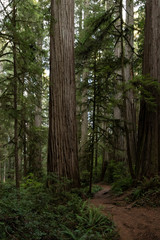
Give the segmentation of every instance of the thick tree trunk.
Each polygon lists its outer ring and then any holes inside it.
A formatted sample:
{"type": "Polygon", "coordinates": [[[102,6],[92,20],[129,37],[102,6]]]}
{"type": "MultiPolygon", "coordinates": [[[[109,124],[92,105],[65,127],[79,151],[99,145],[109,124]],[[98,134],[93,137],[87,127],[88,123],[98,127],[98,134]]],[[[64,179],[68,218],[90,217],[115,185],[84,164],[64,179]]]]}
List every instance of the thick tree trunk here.
{"type": "MultiPolygon", "coordinates": [[[[122,91],[121,87],[123,79],[122,68],[124,67],[121,65],[120,64],[119,69],[117,69],[115,73],[116,75],[116,85],[115,87],[117,92],[116,93],[115,98],[117,102],[117,104],[114,108],[114,114],[113,112],[115,122],[114,131],[114,152],[115,160],[118,161],[123,160],[125,157],[125,153],[124,155],[125,149],[125,139],[122,130],[123,127],[124,129],[124,123],[123,125],[124,117],[122,112],[123,104],[121,103],[122,101],[122,91]]],[[[123,33],[121,32],[122,28],[123,21],[122,16],[122,2],[121,0],[117,0],[116,5],[117,3],[116,9],[117,7],[116,17],[120,17],[119,18],[116,23],[115,27],[117,30],[117,35],[115,50],[115,56],[117,59],[118,60],[122,60],[123,44],[123,39],[122,35],[123,33]]]]}
{"type": "MultiPolygon", "coordinates": [[[[130,169],[131,174],[134,175],[133,172],[133,164],[135,164],[136,158],[136,113],[134,101],[134,95],[133,90],[129,90],[126,94],[125,113],[125,119],[124,117],[125,124],[126,136],[127,154],[127,158],[129,163],[130,169]]],[[[125,81],[126,83],[130,83],[128,82],[133,79],[133,31],[134,21],[133,4],[133,0],[127,0],[126,3],[126,29],[128,29],[128,35],[126,35],[125,50],[125,58],[126,58],[128,62],[125,67],[124,69],[124,73],[125,81]]]]}
{"type": "MultiPolygon", "coordinates": [[[[103,146],[102,157],[102,163],[100,176],[100,180],[103,181],[104,179],[108,164],[109,160],[109,156],[108,145],[109,145],[107,137],[108,137],[107,126],[107,122],[105,118],[107,117],[107,113],[105,112],[102,114],[105,116],[103,116],[105,120],[102,123],[102,128],[104,137],[103,138],[103,144],[104,148],[103,146]]],[[[113,5],[113,0],[105,0],[104,3],[104,7],[106,11],[110,9],[113,5]]]]}
{"type": "Polygon", "coordinates": [[[50,92],[49,115],[49,131],[48,154],[48,173],[52,172],[56,174],[60,177],[66,177],[73,181],[73,186],[79,186],[79,174],[78,167],[77,146],[76,123],[76,101],[75,92],[74,53],[74,0],[61,0],[57,1],[53,0],[51,2],[51,13],[52,17],[51,22],[51,37],[50,46],[51,52],[50,59],[51,63],[50,80],[50,92]]]}
{"type": "MultiPolygon", "coordinates": [[[[147,86],[143,86],[145,90],[146,90],[154,97],[156,106],[154,106],[148,101],[144,95],[142,97],[140,108],[138,139],[137,161],[136,166],[136,172],[137,178],[144,176],[150,177],[158,174],[158,170],[160,161],[160,152],[159,148],[160,138],[160,97],[158,91],[157,86],[153,84],[148,87],[147,86]]],[[[145,34],[144,56],[143,69],[143,73],[145,77],[147,82],[150,77],[150,82],[160,82],[160,49],[159,45],[160,33],[160,22],[159,18],[160,14],[160,0],[147,0],[146,5],[146,11],[145,34]]]]}

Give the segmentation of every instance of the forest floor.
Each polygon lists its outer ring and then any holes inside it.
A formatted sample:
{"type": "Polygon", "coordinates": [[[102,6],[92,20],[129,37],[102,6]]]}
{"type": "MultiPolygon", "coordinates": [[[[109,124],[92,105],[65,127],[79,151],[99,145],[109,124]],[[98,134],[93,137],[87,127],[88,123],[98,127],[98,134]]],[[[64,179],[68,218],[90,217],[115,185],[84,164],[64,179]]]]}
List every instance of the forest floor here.
{"type": "Polygon", "coordinates": [[[111,187],[106,185],[98,184],[103,189],[95,194],[93,199],[90,199],[90,203],[98,207],[102,207],[102,213],[107,216],[113,220],[116,226],[120,236],[120,240],[160,240],[160,208],[142,207],[134,207],[133,203],[128,205],[125,200],[124,200],[128,193],[121,196],[116,196],[111,193],[111,187]]]}

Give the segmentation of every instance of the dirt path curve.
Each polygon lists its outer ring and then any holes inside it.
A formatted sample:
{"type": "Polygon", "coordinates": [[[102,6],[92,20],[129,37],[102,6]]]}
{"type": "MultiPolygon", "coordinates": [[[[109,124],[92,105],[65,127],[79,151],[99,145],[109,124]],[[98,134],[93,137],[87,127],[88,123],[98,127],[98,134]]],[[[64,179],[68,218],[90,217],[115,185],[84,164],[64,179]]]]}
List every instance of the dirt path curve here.
{"type": "Polygon", "coordinates": [[[117,197],[113,196],[110,192],[110,186],[108,186],[99,184],[102,188],[102,190],[95,194],[94,198],[90,200],[91,201],[89,202],[97,207],[102,206],[102,212],[113,220],[118,230],[120,236],[120,240],[160,240],[160,208],[155,208],[131,207],[133,206],[128,204],[128,205],[124,202],[122,197],[117,197]]]}

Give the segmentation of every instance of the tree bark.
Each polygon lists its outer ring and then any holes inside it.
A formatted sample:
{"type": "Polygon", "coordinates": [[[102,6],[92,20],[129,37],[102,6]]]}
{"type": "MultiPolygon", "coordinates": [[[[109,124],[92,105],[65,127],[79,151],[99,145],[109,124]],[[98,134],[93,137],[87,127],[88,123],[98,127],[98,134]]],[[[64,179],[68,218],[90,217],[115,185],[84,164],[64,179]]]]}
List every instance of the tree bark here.
{"type": "MultiPolygon", "coordinates": [[[[88,91],[86,87],[85,86],[85,90],[84,88],[82,92],[81,115],[81,130],[80,147],[80,158],[82,158],[83,159],[85,155],[86,151],[86,145],[88,138],[88,110],[87,106],[88,96],[88,91]]],[[[82,78],[83,82],[87,81],[89,80],[85,80],[88,78],[88,71],[89,70],[85,69],[82,75],[82,78]]]]}
{"type": "MultiPolygon", "coordinates": [[[[148,102],[145,96],[143,94],[140,106],[139,124],[138,135],[138,143],[136,168],[136,172],[137,178],[141,178],[143,176],[151,177],[156,175],[160,166],[160,151],[159,147],[160,139],[160,95],[158,91],[157,86],[153,84],[148,87],[145,85],[143,86],[145,90],[149,92],[154,99],[155,106],[152,106],[151,102],[148,102]]],[[[160,47],[159,43],[160,35],[160,23],[159,19],[160,13],[160,0],[147,0],[146,5],[146,10],[145,33],[144,55],[143,66],[143,73],[147,82],[150,77],[150,83],[160,83],[160,47]]]]}
{"type": "MultiPolygon", "coordinates": [[[[108,164],[109,160],[109,155],[108,144],[108,140],[106,139],[106,135],[108,138],[107,127],[107,122],[105,121],[103,121],[102,126],[102,128],[104,132],[103,142],[104,146],[102,154],[102,160],[101,175],[101,179],[99,180],[103,181],[104,179],[108,164]]],[[[105,113],[104,116],[106,115],[105,113]]]]}
{"type": "MultiPolygon", "coordinates": [[[[115,124],[114,129],[115,134],[114,135],[114,157],[116,161],[124,160],[125,156],[125,147],[126,149],[125,143],[125,139],[123,131],[122,133],[122,128],[124,128],[124,123],[123,125],[124,119],[123,113],[122,111],[123,107],[122,94],[122,87],[121,87],[123,80],[122,68],[123,68],[122,64],[121,63],[115,73],[116,75],[116,87],[115,85],[116,92],[115,97],[117,104],[114,108],[114,120],[115,124]]],[[[116,8],[117,10],[115,15],[120,18],[116,21],[115,27],[117,31],[117,35],[115,50],[114,54],[118,62],[118,60],[122,61],[123,49],[122,24],[123,26],[122,11],[122,2],[121,0],[117,0],[116,3],[116,8]]]]}
{"type": "MultiPolygon", "coordinates": [[[[127,152],[127,157],[129,165],[131,175],[134,176],[133,165],[136,161],[136,113],[134,101],[134,94],[132,89],[126,92],[125,101],[125,115],[124,119],[125,123],[126,138],[127,152]]],[[[133,79],[133,33],[134,21],[133,4],[133,0],[127,0],[126,3],[126,25],[127,33],[126,37],[127,41],[125,43],[125,51],[124,55],[127,61],[128,61],[124,69],[124,74],[125,82],[126,84],[133,79]]]]}
{"type": "Polygon", "coordinates": [[[17,80],[18,82],[17,68],[17,64],[16,41],[16,4],[14,0],[13,3],[13,20],[12,18],[13,24],[13,55],[14,73],[14,110],[15,114],[14,123],[14,135],[15,153],[14,151],[15,157],[15,167],[16,183],[16,187],[19,188],[20,186],[19,166],[18,151],[18,124],[17,107],[17,97],[18,85],[17,80]]]}
{"type": "MultiPolygon", "coordinates": [[[[34,172],[35,176],[40,177],[42,176],[42,138],[41,134],[42,124],[42,72],[38,74],[37,75],[37,86],[38,90],[36,96],[36,101],[35,112],[34,127],[35,131],[34,135],[34,143],[35,147],[34,152],[34,172]],[[37,137],[40,139],[39,142],[36,141],[37,137]]],[[[42,52],[43,39],[41,35],[41,39],[40,37],[37,42],[38,45],[42,52]]],[[[41,67],[43,70],[42,62],[42,58],[41,56],[37,56],[38,63],[41,67]]],[[[42,25],[42,30],[43,28],[43,23],[42,25]]]]}
{"type": "Polygon", "coordinates": [[[96,113],[97,97],[97,87],[96,70],[97,69],[96,62],[96,58],[97,54],[95,52],[94,61],[94,71],[93,88],[93,107],[92,122],[92,126],[91,141],[90,152],[91,150],[90,165],[90,176],[89,193],[93,192],[92,191],[93,175],[94,162],[95,154],[95,140],[96,134],[95,136],[96,124],[96,113]]]}
{"type": "MultiPolygon", "coordinates": [[[[88,139],[88,109],[87,105],[88,97],[88,90],[86,86],[85,87],[82,91],[81,108],[81,131],[80,148],[80,154],[79,152],[80,157],[83,161],[83,158],[85,161],[84,166],[85,164],[87,169],[88,164],[87,160],[85,156],[86,156],[86,146],[88,139]]],[[[88,16],[89,12],[88,10],[89,6],[89,0],[84,0],[84,28],[87,32],[87,27],[85,23],[86,20],[88,16]]],[[[89,70],[86,65],[88,64],[86,63],[84,67],[84,69],[82,75],[82,80],[84,85],[88,85],[85,83],[88,83],[89,70]]]]}
{"type": "Polygon", "coordinates": [[[65,177],[72,180],[74,186],[79,186],[79,176],[77,150],[76,118],[75,74],[74,69],[74,0],[61,0],[57,1],[53,0],[51,2],[51,28],[50,51],[51,49],[50,58],[50,91],[49,114],[49,130],[48,153],[48,173],[52,172],[56,174],[60,177],[65,177]]]}

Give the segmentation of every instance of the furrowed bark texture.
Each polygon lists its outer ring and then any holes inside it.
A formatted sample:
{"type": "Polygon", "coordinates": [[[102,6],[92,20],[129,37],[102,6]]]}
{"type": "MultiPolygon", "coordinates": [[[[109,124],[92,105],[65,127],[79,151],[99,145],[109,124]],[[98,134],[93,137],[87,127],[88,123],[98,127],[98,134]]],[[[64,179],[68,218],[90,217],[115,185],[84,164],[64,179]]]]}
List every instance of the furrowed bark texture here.
{"type": "MultiPolygon", "coordinates": [[[[122,130],[121,130],[124,126],[123,121],[124,123],[124,118],[122,108],[123,110],[123,104],[121,103],[122,99],[122,88],[119,86],[121,85],[123,81],[123,77],[122,68],[124,68],[124,64],[120,63],[122,64],[118,67],[120,68],[116,70],[116,91],[115,100],[117,101],[117,105],[114,108],[114,114],[113,112],[115,122],[114,131],[114,149],[115,147],[114,153],[114,157],[116,161],[120,161],[125,159],[126,158],[125,154],[126,146],[124,135],[122,134],[122,130]]],[[[115,49],[115,53],[114,53],[116,58],[122,61],[123,55],[123,45],[122,30],[123,21],[122,16],[122,2],[121,0],[117,0],[116,3],[116,11],[115,18],[119,17],[119,18],[116,22],[115,27],[117,30],[117,34],[120,36],[117,36],[115,49]]]]}
{"type": "MultiPolygon", "coordinates": [[[[147,176],[150,177],[156,175],[158,171],[160,159],[160,152],[159,148],[160,138],[160,98],[157,86],[152,86],[146,87],[145,85],[145,89],[150,92],[155,99],[156,107],[151,106],[151,104],[147,102],[144,96],[141,102],[139,122],[138,145],[138,156],[136,168],[137,177],[147,176]]],[[[143,68],[143,73],[146,77],[149,76],[151,81],[156,81],[160,82],[160,0],[147,0],[146,5],[146,12],[145,35],[144,57],[143,68]]]]}
{"type": "MultiPolygon", "coordinates": [[[[134,94],[132,89],[130,89],[130,90],[126,92],[125,107],[125,117],[124,119],[125,123],[126,137],[127,157],[129,165],[130,172],[133,178],[134,173],[133,172],[133,165],[135,164],[136,158],[136,114],[134,98],[134,94]]],[[[134,23],[133,0],[127,0],[126,3],[126,27],[128,30],[128,35],[126,36],[125,49],[125,58],[126,58],[128,62],[125,66],[124,70],[125,82],[127,83],[133,79],[133,36],[134,38],[133,31],[134,23]]]]}
{"type": "Polygon", "coordinates": [[[52,17],[51,22],[51,40],[50,45],[51,51],[50,62],[51,60],[50,85],[50,100],[49,133],[48,156],[48,172],[52,172],[56,173],[60,177],[66,177],[72,180],[75,187],[79,185],[79,173],[78,168],[77,147],[76,124],[76,107],[75,84],[74,61],[74,0],[51,0],[51,13],[52,17]]]}

